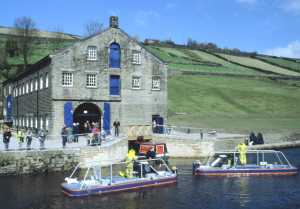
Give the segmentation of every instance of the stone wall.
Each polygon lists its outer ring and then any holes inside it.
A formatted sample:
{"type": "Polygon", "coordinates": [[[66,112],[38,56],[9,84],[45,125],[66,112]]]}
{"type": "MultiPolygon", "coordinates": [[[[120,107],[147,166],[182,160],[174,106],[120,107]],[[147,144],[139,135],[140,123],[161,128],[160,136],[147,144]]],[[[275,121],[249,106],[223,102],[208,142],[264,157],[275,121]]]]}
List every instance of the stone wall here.
{"type": "Polygon", "coordinates": [[[38,173],[61,171],[68,171],[72,169],[80,162],[84,164],[91,162],[98,162],[102,165],[106,165],[119,162],[125,158],[128,151],[128,144],[127,140],[123,139],[124,140],[117,141],[109,146],[103,147],[96,147],[98,146],[69,149],[51,150],[42,150],[20,151],[12,151],[6,152],[4,151],[0,152],[0,175],[16,175],[38,173]]]}
{"type": "Polygon", "coordinates": [[[60,150],[24,151],[18,151],[0,152],[0,175],[16,175],[34,173],[38,173],[60,171],[64,171],[72,169],[79,161],[80,154],[79,150],[73,149],[75,150],[60,150]]]}
{"type": "Polygon", "coordinates": [[[212,155],[214,152],[228,150],[234,150],[237,145],[241,142],[243,142],[244,138],[235,137],[231,139],[212,139],[208,140],[190,139],[177,139],[165,137],[161,137],[155,136],[153,140],[157,142],[163,142],[167,144],[168,152],[170,157],[180,157],[178,158],[184,157],[188,158],[201,157],[206,157],[212,155]]]}

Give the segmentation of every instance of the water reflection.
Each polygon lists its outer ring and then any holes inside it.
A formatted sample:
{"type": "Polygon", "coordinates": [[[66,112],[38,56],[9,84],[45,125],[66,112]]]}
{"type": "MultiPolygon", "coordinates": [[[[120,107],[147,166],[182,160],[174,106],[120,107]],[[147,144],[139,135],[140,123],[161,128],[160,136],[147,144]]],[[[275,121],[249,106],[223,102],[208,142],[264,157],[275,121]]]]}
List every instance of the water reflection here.
{"type": "MultiPolygon", "coordinates": [[[[299,175],[295,176],[259,177],[232,177],[228,178],[220,177],[195,177],[191,175],[191,164],[193,160],[182,160],[173,162],[179,169],[178,183],[172,186],[129,192],[118,193],[110,195],[96,196],[78,199],[68,198],[61,193],[59,185],[63,180],[66,174],[59,173],[44,175],[16,177],[0,177],[0,196],[1,208],[6,209],[107,209],[111,208],[116,209],[211,209],[218,209],[222,208],[227,209],[243,208],[248,209],[273,209],[300,208],[300,179],[299,175]]],[[[285,150],[292,163],[299,167],[300,163],[300,149],[294,150],[285,150]]]]}

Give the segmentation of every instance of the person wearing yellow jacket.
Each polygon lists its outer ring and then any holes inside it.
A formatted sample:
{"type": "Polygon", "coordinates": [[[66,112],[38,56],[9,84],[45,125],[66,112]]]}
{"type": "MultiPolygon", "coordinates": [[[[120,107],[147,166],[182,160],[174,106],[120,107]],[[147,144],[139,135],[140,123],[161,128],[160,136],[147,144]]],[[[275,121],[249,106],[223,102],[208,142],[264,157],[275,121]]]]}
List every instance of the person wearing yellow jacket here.
{"type": "Polygon", "coordinates": [[[126,168],[125,173],[127,178],[132,178],[133,176],[133,170],[134,160],[138,159],[137,158],[134,150],[132,148],[128,153],[125,161],[126,164],[126,168]]]}
{"type": "Polygon", "coordinates": [[[17,131],[16,137],[19,145],[19,149],[22,149],[22,145],[24,141],[24,132],[22,130],[18,130],[20,131],[17,131]]]}
{"type": "Polygon", "coordinates": [[[247,147],[246,143],[239,143],[237,147],[237,149],[239,153],[241,165],[246,165],[247,161],[246,152],[247,154],[247,147]]]}

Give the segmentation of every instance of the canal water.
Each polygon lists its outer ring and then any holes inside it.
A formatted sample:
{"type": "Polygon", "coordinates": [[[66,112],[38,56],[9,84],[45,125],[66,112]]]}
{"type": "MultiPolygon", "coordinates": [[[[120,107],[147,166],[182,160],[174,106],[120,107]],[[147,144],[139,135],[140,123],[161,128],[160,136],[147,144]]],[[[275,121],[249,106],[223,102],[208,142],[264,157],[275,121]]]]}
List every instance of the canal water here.
{"type": "MultiPolygon", "coordinates": [[[[191,166],[192,160],[177,160],[172,163],[176,163],[180,173],[177,184],[172,186],[149,189],[145,189],[140,191],[120,193],[102,196],[94,196],[86,198],[75,199],[69,198],[63,195],[60,190],[60,184],[63,180],[66,174],[59,173],[43,175],[16,177],[0,177],[0,208],[3,209],[212,209],[234,209],[238,208],[253,209],[300,209],[300,175],[292,176],[283,176],[273,177],[269,176],[249,177],[194,177],[191,173],[191,166]]],[[[300,167],[300,149],[292,149],[288,150],[283,150],[290,161],[295,165],[300,167]]]]}

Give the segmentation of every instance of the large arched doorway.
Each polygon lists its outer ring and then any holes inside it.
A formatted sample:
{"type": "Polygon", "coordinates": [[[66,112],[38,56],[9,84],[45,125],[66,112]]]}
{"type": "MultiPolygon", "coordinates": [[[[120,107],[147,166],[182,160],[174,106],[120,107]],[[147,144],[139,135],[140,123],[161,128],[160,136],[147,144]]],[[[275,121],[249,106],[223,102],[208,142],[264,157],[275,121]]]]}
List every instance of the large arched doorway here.
{"type": "Polygon", "coordinates": [[[74,110],[73,117],[74,122],[80,124],[80,133],[84,132],[84,122],[85,124],[88,120],[90,124],[95,123],[93,124],[97,124],[98,127],[101,128],[101,112],[100,108],[96,105],[92,103],[85,103],[81,104],[74,110]]]}

